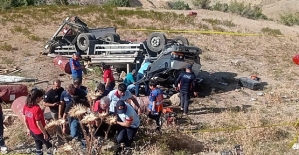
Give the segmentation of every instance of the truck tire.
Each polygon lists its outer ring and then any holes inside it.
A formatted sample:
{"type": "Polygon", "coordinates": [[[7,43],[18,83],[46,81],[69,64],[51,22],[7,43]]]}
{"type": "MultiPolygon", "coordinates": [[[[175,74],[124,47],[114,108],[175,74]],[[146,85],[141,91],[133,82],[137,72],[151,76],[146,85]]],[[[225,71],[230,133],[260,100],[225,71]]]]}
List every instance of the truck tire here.
{"type": "Polygon", "coordinates": [[[90,40],[95,40],[95,36],[91,33],[81,33],[77,38],[77,45],[80,50],[85,51],[87,50],[90,44],[90,40]]]}
{"type": "Polygon", "coordinates": [[[120,36],[118,34],[114,33],[107,33],[106,35],[105,33],[104,40],[109,43],[118,42],[120,41],[120,36]]]}
{"type": "Polygon", "coordinates": [[[152,33],[148,36],[146,41],[147,45],[148,48],[153,52],[158,52],[162,50],[164,45],[166,44],[166,38],[164,34],[157,32],[153,32],[155,33],[152,33]]]}
{"type": "Polygon", "coordinates": [[[184,45],[189,46],[189,42],[187,38],[180,36],[178,36],[173,39],[174,40],[181,45],[184,45]]]}

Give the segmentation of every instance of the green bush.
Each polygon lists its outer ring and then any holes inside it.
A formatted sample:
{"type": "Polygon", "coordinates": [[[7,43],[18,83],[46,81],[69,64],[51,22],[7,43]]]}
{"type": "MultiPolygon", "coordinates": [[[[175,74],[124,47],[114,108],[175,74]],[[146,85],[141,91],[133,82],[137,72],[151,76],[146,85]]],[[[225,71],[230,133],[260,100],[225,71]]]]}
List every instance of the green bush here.
{"type": "Polygon", "coordinates": [[[171,9],[176,10],[190,10],[191,9],[188,4],[183,1],[178,0],[174,2],[171,2],[170,5],[171,9]]]}
{"type": "Polygon", "coordinates": [[[201,9],[210,9],[210,5],[211,1],[209,0],[193,0],[192,2],[194,6],[195,6],[201,9]]]}
{"type": "Polygon", "coordinates": [[[217,2],[213,7],[212,5],[212,10],[220,11],[224,12],[228,12],[229,5],[225,3],[224,4],[217,2]]]}
{"type": "Polygon", "coordinates": [[[129,7],[130,5],[129,0],[107,0],[109,1],[105,2],[105,5],[108,5],[120,7],[129,7]]]}
{"type": "Polygon", "coordinates": [[[247,5],[243,2],[232,1],[228,8],[229,12],[237,14],[250,19],[267,19],[267,18],[262,12],[262,11],[261,7],[257,6],[247,5]]]}
{"type": "Polygon", "coordinates": [[[272,29],[268,27],[264,28],[263,29],[262,27],[261,32],[268,35],[277,36],[282,35],[281,31],[279,30],[281,29],[272,29]]]}
{"type": "Polygon", "coordinates": [[[35,2],[40,0],[1,0],[0,1],[0,9],[3,10],[4,10],[17,7],[28,6],[34,5],[37,3],[35,2]]]}
{"type": "Polygon", "coordinates": [[[280,20],[283,24],[288,26],[299,25],[299,12],[295,13],[291,13],[280,15],[280,20]]]}
{"type": "Polygon", "coordinates": [[[247,5],[243,2],[238,2],[235,0],[236,1],[232,1],[229,5],[227,4],[217,3],[211,7],[214,10],[225,12],[228,12],[240,15],[241,16],[251,19],[256,19],[254,20],[261,19],[268,19],[262,12],[262,11],[261,7],[254,5],[253,7],[251,4],[247,5]]]}

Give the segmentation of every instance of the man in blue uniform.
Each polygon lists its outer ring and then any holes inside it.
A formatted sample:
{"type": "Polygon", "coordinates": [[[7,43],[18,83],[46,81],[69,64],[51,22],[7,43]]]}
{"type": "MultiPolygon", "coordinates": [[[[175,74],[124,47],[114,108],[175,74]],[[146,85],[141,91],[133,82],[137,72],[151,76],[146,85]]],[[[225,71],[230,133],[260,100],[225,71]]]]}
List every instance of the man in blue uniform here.
{"type": "Polygon", "coordinates": [[[177,79],[175,83],[176,90],[180,90],[180,100],[182,108],[180,109],[184,111],[183,115],[186,115],[188,112],[189,102],[190,98],[190,94],[193,92],[196,97],[197,93],[195,92],[194,91],[196,83],[195,84],[196,77],[194,73],[192,71],[192,65],[187,65],[186,70],[186,72],[181,73],[177,79]]]}
{"type": "MultiPolygon", "coordinates": [[[[151,63],[149,59],[145,59],[145,62],[143,63],[138,71],[137,76],[137,81],[138,81],[144,77],[144,75],[145,71],[149,68],[148,67],[151,63]]],[[[139,97],[139,92],[140,84],[136,84],[135,93],[136,97],[139,97]]],[[[147,96],[149,92],[148,87],[148,83],[145,83],[145,96],[147,96]]]]}
{"type": "Polygon", "coordinates": [[[76,54],[75,52],[69,62],[72,74],[72,79],[75,80],[79,80],[82,84],[82,73],[84,68],[85,67],[81,65],[79,61],[81,57],[81,56],[80,52],[76,52],[76,54]]]}

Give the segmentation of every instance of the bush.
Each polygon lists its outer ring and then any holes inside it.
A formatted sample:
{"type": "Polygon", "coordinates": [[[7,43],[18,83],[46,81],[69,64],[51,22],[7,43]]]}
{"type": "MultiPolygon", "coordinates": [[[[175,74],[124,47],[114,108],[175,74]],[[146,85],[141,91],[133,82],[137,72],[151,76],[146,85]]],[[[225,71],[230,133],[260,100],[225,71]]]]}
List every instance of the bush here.
{"type": "Polygon", "coordinates": [[[279,30],[281,29],[272,29],[268,27],[264,28],[263,29],[262,27],[261,32],[268,35],[277,36],[282,35],[281,31],[279,30]]]}
{"type": "Polygon", "coordinates": [[[261,7],[255,5],[255,6],[250,5],[245,5],[245,3],[244,2],[240,2],[234,1],[229,4],[216,3],[212,8],[214,10],[225,12],[229,12],[240,15],[241,16],[251,19],[268,19],[262,12],[262,11],[261,7]]]}
{"type": "Polygon", "coordinates": [[[211,1],[209,0],[193,0],[192,2],[194,6],[195,6],[201,9],[210,9],[210,5],[211,1]]]}
{"type": "Polygon", "coordinates": [[[283,24],[288,26],[299,25],[299,12],[295,13],[290,13],[282,15],[280,15],[280,20],[283,24]]]}
{"type": "Polygon", "coordinates": [[[108,5],[120,7],[129,7],[130,5],[129,0],[108,0],[108,1],[104,3],[107,5],[108,5]]]}
{"type": "Polygon", "coordinates": [[[232,1],[228,8],[229,12],[237,14],[250,19],[267,19],[267,18],[262,12],[262,11],[261,7],[255,6],[252,7],[249,3],[249,5],[245,5],[245,3],[243,2],[232,1]]]}
{"type": "Polygon", "coordinates": [[[224,4],[217,2],[212,8],[212,10],[220,11],[224,12],[228,12],[229,5],[225,3],[224,4]]]}
{"type": "Polygon", "coordinates": [[[176,10],[190,10],[191,9],[188,4],[187,4],[183,1],[177,0],[177,1],[170,3],[170,5],[171,9],[176,10]]]}

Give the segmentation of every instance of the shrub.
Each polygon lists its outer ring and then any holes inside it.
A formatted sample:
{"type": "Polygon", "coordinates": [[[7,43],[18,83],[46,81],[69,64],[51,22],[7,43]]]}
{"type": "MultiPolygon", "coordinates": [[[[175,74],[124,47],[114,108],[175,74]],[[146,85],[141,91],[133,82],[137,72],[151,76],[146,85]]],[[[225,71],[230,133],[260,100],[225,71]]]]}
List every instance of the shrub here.
{"type": "Polygon", "coordinates": [[[201,9],[210,9],[210,5],[211,1],[209,0],[193,0],[192,2],[194,6],[195,6],[201,9]]]}
{"type": "Polygon", "coordinates": [[[280,35],[282,35],[281,31],[279,30],[281,29],[272,29],[268,27],[264,28],[263,29],[262,27],[261,32],[266,34],[269,35],[275,36],[280,35]]]}
{"type": "Polygon", "coordinates": [[[244,2],[240,2],[235,1],[231,2],[228,8],[229,12],[237,14],[250,19],[267,19],[267,18],[262,12],[262,11],[261,7],[257,6],[247,5],[246,6],[244,2]]]}
{"type": "Polygon", "coordinates": [[[288,26],[299,25],[299,12],[295,13],[289,13],[281,15],[280,16],[280,20],[283,24],[288,26]]]}
{"type": "Polygon", "coordinates": [[[109,0],[104,3],[107,5],[108,5],[120,7],[129,7],[130,5],[129,0],[109,0]]]}
{"type": "Polygon", "coordinates": [[[174,2],[171,2],[170,5],[171,9],[176,10],[190,10],[191,9],[188,4],[183,1],[178,0],[174,2]]]}
{"type": "Polygon", "coordinates": [[[225,3],[224,4],[217,2],[213,7],[212,5],[212,10],[215,10],[224,12],[228,12],[229,5],[225,3]]]}

